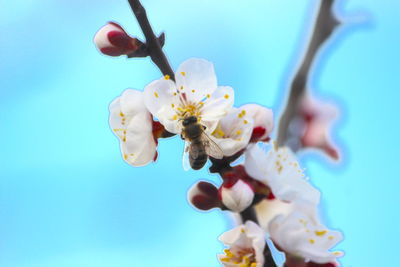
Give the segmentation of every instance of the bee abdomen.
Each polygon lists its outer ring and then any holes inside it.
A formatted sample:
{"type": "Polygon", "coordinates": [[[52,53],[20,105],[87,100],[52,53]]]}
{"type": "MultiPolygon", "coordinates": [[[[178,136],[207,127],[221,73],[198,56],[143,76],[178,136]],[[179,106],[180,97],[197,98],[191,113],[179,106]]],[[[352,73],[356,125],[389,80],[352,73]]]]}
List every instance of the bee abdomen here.
{"type": "Polygon", "coordinates": [[[208,157],[206,153],[200,155],[195,159],[191,157],[189,157],[189,161],[192,168],[192,169],[197,170],[201,169],[205,164],[207,161],[208,157]]]}
{"type": "Polygon", "coordinates": [[[204,146],[200,145],[199,144],[198,146],[195,141],[193,145],[197,145],[197,147],[198,151],[197,156],[195,159],[190,153],[189,156],[189,162],[191,166],[192,169],[197,170],[201,169],[206,163],[208,158],[208,156],[204,148],[204,146]]]}

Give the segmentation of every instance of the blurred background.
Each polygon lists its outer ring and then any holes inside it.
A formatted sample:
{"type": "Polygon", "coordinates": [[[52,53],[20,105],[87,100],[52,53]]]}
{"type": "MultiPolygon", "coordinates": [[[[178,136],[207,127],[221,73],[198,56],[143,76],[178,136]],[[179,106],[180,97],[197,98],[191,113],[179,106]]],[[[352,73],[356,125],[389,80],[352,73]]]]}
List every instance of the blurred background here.
{"type": "MultiPolygon", "coordinates": [[[[179,138],[160,141],[158,162],[142,168],[131,167],[122,160],[117,139],[108,128],[108,104],[127,87],[140,89],[161,75],[148,59],[131,60],[105,57],[97,52],[92,40],[96,31],[108,21],[117,21],[132,35],[143,37],[126,0],[40,0],[0,0],[0,146],[0,267],[63,266],[74,267],[143,266],[192,267],[217,266],[216,255],[223,247],[216,238],[233,225],[231,219],[220,211],[201,213],[190,207],[186,199],[187,189],[200,178],[219,182],[218,177],[209,175],[206,170],[184,172],[181,166],[183,143],[179,138]]],[[[400,130],[398,116],[400,44],[400,2],[396,0],[353,0],[339,2],[335,10],[345,23],[324,48],[313,70],[311,86],[316,96],[336,102],[341,107],[341,117],[334,126],[334,140],[342,148],[342,162],[335,164],[317,154],[307,153],[301,158],[312,183],[322,191],[322,208],[325,221],[330,228],[343,230],[346,239],[337,247],[347,253],[341,262],[344,267],[398,267],[396,254],[400,235],[397,191],[400,185],[397,169],[400,130]]],[[[255,102],[274,108],[277,119],[284,100],[287,87],[308,36],[318,1],[267,0],[234,1],[142,0],[156,32],[166,31],[165,50],[174,68],[189,57],[201,57],[214,62],[219,84],[232,86],[235,90],[236,105],[255,102]]]]}

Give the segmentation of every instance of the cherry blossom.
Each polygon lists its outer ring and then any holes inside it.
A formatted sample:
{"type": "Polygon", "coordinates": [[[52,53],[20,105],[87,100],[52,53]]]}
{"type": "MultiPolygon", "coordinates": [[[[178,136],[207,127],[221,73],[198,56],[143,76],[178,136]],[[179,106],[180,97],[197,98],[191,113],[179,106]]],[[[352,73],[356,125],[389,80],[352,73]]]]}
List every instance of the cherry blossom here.
{"type": "Polygon", "coordinates": [[[337,251],[331,252],[330,249],[343,239],[341,232],[330,230],[320,223],[315,213],[309,212],[303,212],[302,209],[297,209],[288,215],[279,215],[270,222],[269,227],[269,233],[273,241],[279,249],[293,256],[304,258],[305,261],[309,261],[320,264],[335,262],[336,258],[342,256],[344,253],[337,251]]]}
{"type": "Polygon", "coordinates": [[[248,116],[250,116],[253,120],[253,130],[251,140],[251,142],[264,141],[268,141],[269,136],[273,129],[273,113],[271,109],[255,104],[246,104],[241,107],[241,109],[245,110],[248,116]]]}
{"type": "Polygon", "coordinates": [[[247,114],[247,110],[242,107],[240,108],[232,108],[227,115],[220,120],[216,129],[215,129],[210,137],[222,150],[225,156],[231,156],[244,149],[249,143],[253,130],[253,119],[247,114]]]}
{"type": "Polygon", "coordinates": [[[121,96],[117,98],[111,103],[109,108],[110,112],[109,122],[111,128],[115,135],[119,138],[122,155],[124,160],[128,163],[134,166],[142,166],[147,164],[154,160],[157,154],[156,148],[157,144],[153,134],[153,122],[151,114],[147,110],[144,104],[142,92],[132,89],[128,89],[123,92],[121,96]]]}
{"type": "Polygon", "coordinates": [[[127,55],[136,51],[141,43],[135,38],[130,37],[120,25],[114,22],[110,22],[103,27],[95,34],[94,41],[98,49],[104,54],[110,56],[116,56],[127,55]]]}
{"type": "Polygon", "coordinates": [[[277,148],[273,145],[267,154],[259,145],[254,145],[245,152],[245,169],[248,174],[255,179],[262,182],[270,187],[275,197],[283,201],[293,202],[305,202],[315,204],[319,203],[320,195],[319,191],[312,187],[304,177],[303,170],[302,170],[293,153],[287,147],[277,148]]]}
{"type": "Polygon", "coordinates": [[[176,82],[172,81],[168,75],[147,85],[144,91],[144,98],[145,104],[148,109],[170,133],[181,134],[182,130],[182,120],[190,116],[194,116],[198,118],[199,123],[205,127],[205,131],[210,135],[216,128],[219,120],[226,115],[227,115],[233,105],[234,97],[233,89],[230,87],[218,87],[213,65],[212,63],[203,59],[192,58],[182,63],[175,74],[176,82]]]}
{"type": "Polygon", "coordinates": [[[333,104],[322,102],[308,95],[307,95],[302,98],[300,106],[300,113],[303,120],[303,132],[300,139],[302,147],[307,148],[313,148],[320,149],[333,159],[338,160],[339,158],[339,153],[337,148],[333,144],[330,137],[331,125],[338,115],[338,110],[333,104]]]}
{"type": "Polygon", "coordinates": [[[265,239],[265,233],[258,225],[251,221],[247,221],[246,223],[226,232],[219,237],[219,240],[230,248],[224,249],[224,254],[219,255],[219,259],[222,264],[227,267],[263,267],[264,261],[264,257],[263,253],[266,242],[265,239]]]}

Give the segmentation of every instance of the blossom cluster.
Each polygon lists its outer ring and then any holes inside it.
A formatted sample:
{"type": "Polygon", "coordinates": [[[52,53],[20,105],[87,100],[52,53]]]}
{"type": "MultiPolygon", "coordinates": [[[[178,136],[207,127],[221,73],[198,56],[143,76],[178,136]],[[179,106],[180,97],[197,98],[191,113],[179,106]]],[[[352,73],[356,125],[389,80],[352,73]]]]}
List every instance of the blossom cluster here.
{"type": "MultiPolygon", "coordinates": [[[[179,135],[186,144],[184,162],[184,168],[201,169],[209,159],[212,164],[209,171],[219,173],[223,181],[219,186],[207,181],[199,181],[188,191],[188,201],[196,208],[204,211],[216,208],[237,213],[268,203],[263,212],[268,214],[267,219],[258,224],[250,220],[221,235],[220,239],[227,247],[218,258],[223,266],[264,267],[266,241],[268,237],[278,249],[286,254],[287,264],[292,259],[303,262],[309,266],[338,266],[336,259],[344,253],[330,250],[342,239],[342,234],[323,225],[317,212],[320,199],[320,192],[312,186],[292,151],[287,147],[278,147],[270,137],[273,129],[273,115],[271,110],[258,104],[249,104],[234,107],[234,92],[231,87],[218,85],[213,64],[207,60],[194,58],[181,63],[172,79],[168,74],[148,84],[143,90],[127,89],[109,105],[110,113],[109,122],[112,130],[119,139],[122,158],[129,164],[135,166],[144,166],[156,160],[158,156],[157,147],[159,139],[179,135]]],[[[129,36],[118,24],[110,23],[98,32],[95,38],[95,42],[102,53],[113,56],[131,54],[140,47],[140,42],[129,36]]],[[[320,113],[302,108],[300,114],[315,114],[312,116],[304,115],[302,145],[321,148],[334,158],[338,155],[329,144],[325,130],[325,116],[315,116],[320,113]]]]}

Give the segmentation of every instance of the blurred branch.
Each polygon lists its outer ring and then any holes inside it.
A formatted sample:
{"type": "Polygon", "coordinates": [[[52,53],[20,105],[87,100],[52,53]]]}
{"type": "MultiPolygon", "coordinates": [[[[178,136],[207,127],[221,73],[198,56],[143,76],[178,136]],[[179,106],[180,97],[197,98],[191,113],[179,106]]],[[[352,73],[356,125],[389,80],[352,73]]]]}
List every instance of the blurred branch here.
{"type": "Polygon", "coordinates": [[[310,40],[304,57],[291,83],[289,95],[286,106],[282,114],[279,124],[277,142],[279,147],[285,144],[288,138],[288,129],[291,121],[296,115],[299,105],[299,103],[306,90],[311,66],[315,59],[316,55],[324,43],[332,34],[335,29],[340,25],[340,21],[335,16],[332,9],[335,0],[320,0],[320,5],[315,24],[313,28],[312,35],[310,40]]]}
{"type": "Polygon", "coordinates": [[[141,28],[146,39],[146,48],[152,61],[155,63],[162,73],[164,75],[169,75],[172,80],[174,80],[174,73],[162,49],[162,46],[164,42],[165,36],[164,34],[161,34],[159,38],[156,37],[147,17],[146,11],[142,5],[139,0],[128,0],[128,1],[135,16],[138,21],[141,28]]]}

